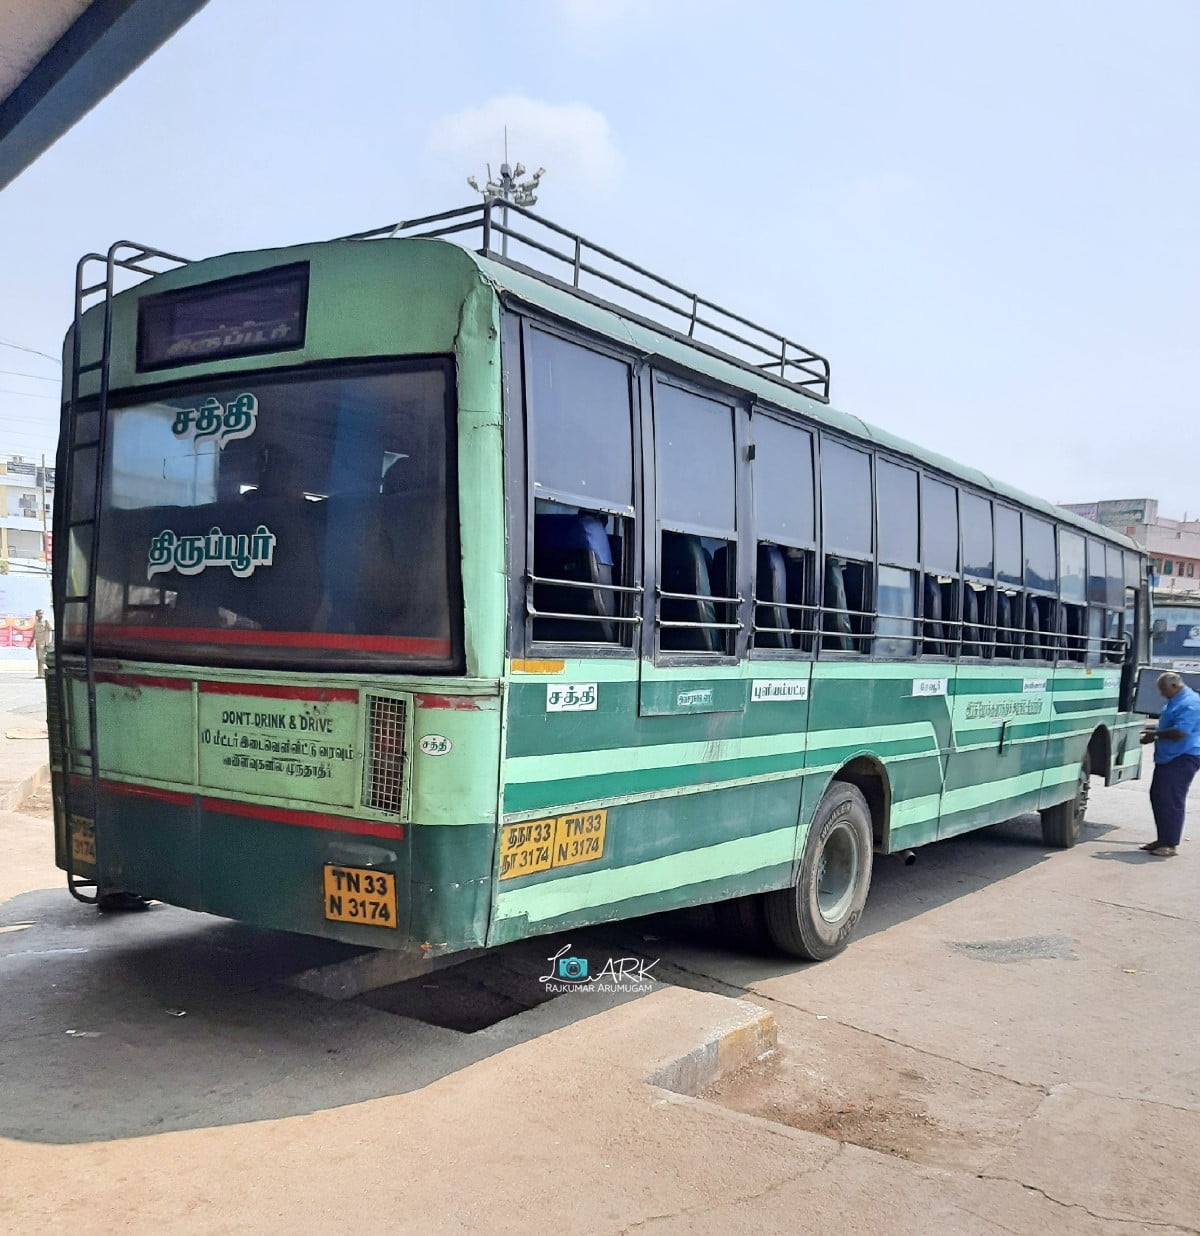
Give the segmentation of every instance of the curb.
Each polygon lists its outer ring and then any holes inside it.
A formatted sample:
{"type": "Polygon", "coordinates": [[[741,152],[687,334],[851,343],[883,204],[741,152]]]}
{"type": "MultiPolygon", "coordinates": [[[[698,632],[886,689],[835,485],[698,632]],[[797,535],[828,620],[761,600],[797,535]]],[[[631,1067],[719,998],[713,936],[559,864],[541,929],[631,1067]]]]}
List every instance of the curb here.
{"type": "Polygon", "coordinates": [[[386,949],[370,949],[343,959],[301,971],[279,980],[284,985],[335,1001],[349,1000],[382,987],[418,978],[481,956],[486,950],[481,949],[465,950],[434,959],[386,949]]]}
{"type": "Polygon", "coordinates": [[[746,1001],[730,1000],[733,1007],[727,1022],[712,1029],[710,1038],[681,1057],[662,1066],[646,1079],[650,1084],[693,1097],[716,1082],[775,1051],[777,1046],[777,1027],[774,1017],[768,1012],[746,1001]]]}
{"type": "Polygon", "coordinates": [[[48,763],[43,765],[14,785],[0,793],[0,811],[15,811],[29,798],[45,787],[50,782],[50,769],[48,763]]]}

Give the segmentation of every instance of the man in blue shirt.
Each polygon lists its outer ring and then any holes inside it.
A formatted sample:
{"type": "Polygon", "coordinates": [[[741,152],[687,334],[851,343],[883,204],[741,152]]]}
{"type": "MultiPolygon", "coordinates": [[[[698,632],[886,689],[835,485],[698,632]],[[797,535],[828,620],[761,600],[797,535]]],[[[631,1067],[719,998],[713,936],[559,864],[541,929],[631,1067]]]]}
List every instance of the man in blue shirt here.
{"type": "Polygon", "coordinates": [[[1141,744],[1155,743],[1155,768],[1150,789],[1150,799],[1157,831],[1156,841],[1140,847],[1156,857],[1175,856],[1182,836],[1186,800],[1189,787],[1200,766],[1200,695],[1186,685],[1178,673],[1168,672],[1159,676],[1157,683],[1160,694],[1168,701],[1160,715],[1157,727],[1143,731],[1141,744]]]}

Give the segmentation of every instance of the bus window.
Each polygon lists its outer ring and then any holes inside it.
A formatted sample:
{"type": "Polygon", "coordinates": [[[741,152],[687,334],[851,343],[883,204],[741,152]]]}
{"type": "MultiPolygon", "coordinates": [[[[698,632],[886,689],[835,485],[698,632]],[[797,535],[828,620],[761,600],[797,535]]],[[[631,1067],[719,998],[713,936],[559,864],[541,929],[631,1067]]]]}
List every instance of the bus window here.
{"type": "Polygon", "coordinates": [[[1059,528],[1060,597],[1061,603],[1059,618],[1060,652],[1064,659],[1083,663],[1091,641],[1091,632],[1087,615],[1087,589],[1085,540],[1083,536],[1064,528],[1059,528]]]}
{"type": "Polygon", "coordinates": [[[812,652],[815,572],[815,515],[812,434],[803,429],[763,415],[754,417],[753,487],[755,507],[756,564],[753,645],[759,649],[790,649],[812,652]]]}
{"type": "Polygon", "coordinates": [[[683,390],[660,379],[654,382],[655,448],[658,514],[660,527],[658,632],[661,651],[730,655],[734,652],[738,613],[733,409],[730,405],[683,390]]]}
{"type": "Polygon", "coordinates": [[[878,607],[874,653],[882,657],[911,657],[915,652],[919,555],[918,478],[914,469],[880,458],[876,465],[878,572],[878,607]]]}
{"type": "Polygon", "coordinates": [[[950,485],[925,476],[922,485],[922,539],[923,597],[922,649],[926,655],[955,656],[959,644],[961,625],[959,617],[959,528],[957,490],[950,485]]]}
{"type": "MultiPolygon", "coordinates": [[[[111,411],[96,592],[96,644],[112,650],[223,647],[222,656],[243,662],[398,657],[445,669],[455,661],[456,527],[451,458],[452,367],[442,361],[381,364],[194,381],[154,401],[119,405],[111,411]]],[[[62,641],[69,646],[84,634],[68,617],[62,641]]]]}
{"type": "Polygon", "coordinates": [[[871,563],[874,553],[871,457],[866,453],[831,439],[823,439],[821,446],[823,537],[826,556],[823,595],[822,649],[863,654],[870,653],[873,622],[871,563]]]}
{"type": "Polygon", "coordinates": [[[878,573],[878,611],[876,623],[875,655],[882,657],[912,657],[915,651],[917,575],[915,571],[880,565],[878,573]]]}
{"type": "Polygon", "coordinates": [[[1058,574],[1054,524],[1025,514],[1022,519],[1025,560],[1025,585],[1028,590],[1025,609],[1026,619],[1025,658],[1035,660],[1053,660],[1058,648],[1058,620],[1056,596],[1058,592],[1058,574]]]}
{"type": "Polygon", "coordinates": [[[997,641],[995,630],[995,592],[994,588],[995,562],[992,505],[990,500],[964,490],[960,494],[962,533],[962,564],[964,577],[963,600],[963,638],[962,655],[968,657],[990,657],[994,655],[997,641]]]}
{"type": "Polygon", "coordinates": [[[628,364],[531,326],[527,330],[527,436],[532,497],[531,560],[527,599],[531,638],[536,642],[631,646],[636,623],[633,549],[635,523],[631,376],[628,364]]]}

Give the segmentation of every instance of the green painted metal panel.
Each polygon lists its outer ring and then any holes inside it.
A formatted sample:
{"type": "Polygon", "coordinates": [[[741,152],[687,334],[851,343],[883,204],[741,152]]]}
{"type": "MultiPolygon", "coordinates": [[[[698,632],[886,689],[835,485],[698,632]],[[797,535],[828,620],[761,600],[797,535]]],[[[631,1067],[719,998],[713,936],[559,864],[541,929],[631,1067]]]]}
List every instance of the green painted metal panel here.
{"type": "MultiPolygon", "coordinates": [[[[123,775],[136,777],[151,773],[156,779],[190,785],[196,780],[196,754],[194,708],[194,691],[190,686],[185,690],[164,689],[141,684],[131,679],[124,683],[100,682],[97,686],[97,715],[102,776],[123,775]]],[[[77,690],[78,707],[86,708],[80,683],[77,690]]]]}

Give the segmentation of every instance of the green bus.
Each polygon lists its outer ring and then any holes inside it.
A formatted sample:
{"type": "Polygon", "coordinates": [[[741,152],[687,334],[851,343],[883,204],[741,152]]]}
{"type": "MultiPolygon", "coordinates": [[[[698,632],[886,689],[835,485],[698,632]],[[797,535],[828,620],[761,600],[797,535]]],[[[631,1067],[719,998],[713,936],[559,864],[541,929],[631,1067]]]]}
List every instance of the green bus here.
{"type": "Polygon", "coordinates": [[[832,409],[825,358],[524,210],[488,203],[338,240],[190,262],[124,242],[79,264],[74,325],[66,340],[54,587],[59,640],[49,690],[57,859],[75,896],[113,910],[157,900],[254,924],[430,957],[675,908],[718,902],[722,920],[817,961],[844,948],[864,908],[875,854],[895,853],[1038,810],[1049,846],[1077,841],[1092,775],[1110,784],[1140,775],[1134,683],[1148,643],[1146,561],[1134,542],[832,409]]]}

